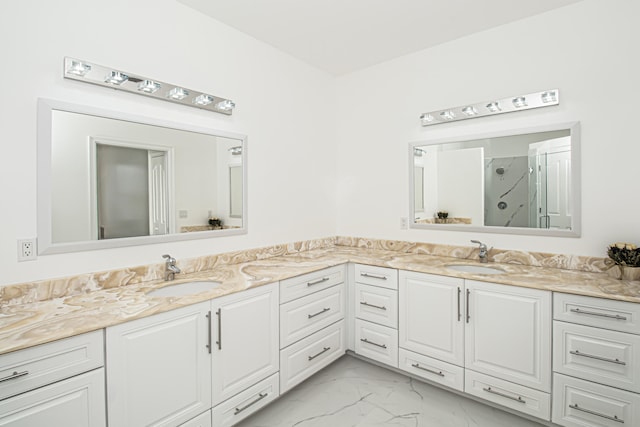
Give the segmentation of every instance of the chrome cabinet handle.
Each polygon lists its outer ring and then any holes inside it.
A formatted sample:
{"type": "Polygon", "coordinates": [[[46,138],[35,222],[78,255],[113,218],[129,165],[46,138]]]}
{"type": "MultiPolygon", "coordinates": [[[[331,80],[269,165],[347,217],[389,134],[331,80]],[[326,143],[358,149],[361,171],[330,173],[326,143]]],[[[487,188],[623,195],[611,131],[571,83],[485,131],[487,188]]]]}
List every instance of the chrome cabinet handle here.
{"type": "Polygon", "coordinates": [[[308,315],[308,319],[310,319],[326,312],[330,310],[330,308],[325,308],[320,311],[314,314],[310,314],[308,315]]]}
{"type": "Polygon", "coordinates": [[[459,286],[457,289],[457,306],[458,320],[460,323],[461,317],[461,289],[459,286]]]}
{"type": "Polygon", "coordinates": [[[520,403],[525,403],[527,402],[520,397],[522,396],[514,397],[494,390],[493,391],[491,387],[490,387],[483,388],[484,391],[503,397],[513,400],[520,403]]]}
{"type": "Polygon", "coordinates": [[[268,393],[260,393],[256,399],[244,406],[240,408],[235,408],[234,415],[236,415],[242,412],[250,407],[263,399],[268,396],[268,393]]]}
{"type": "Polygon", "coordinates": [[[570,403],[569,408],[584,412],[593,415],[601,417],[610,420],[621,423],[624,423],[624,420],[621,419],[616,416],[611,416],[593,411],[587,409],[581,408],[576,404],[571,404],[570,403]]]}
{"type": "Polygon", "coordinates": [[[311,361],[316,358],[323,354],[331,349],[331,347],[324,347],[323,350],[316,354],[312,356],[308,356],[308,361],[311,361]]]}
{"type": "Polygon", "coordinates": [[[387,308],[384,306],[380,306],[372,304],[369,303],[365,301],[361,301],[360,304],[363,305],[374,308],[387,311],[387,308]]]}
{"type": "Polygon", "coordinates": [[[417,363],[411,365],[412,367],[431,373],[442,377],[446,376],[441,372],[443,371],[437,371],[426,368],[421,366],[417,363]]]}
{"type": "Polygon", "coordinates": [[[311,286],[319,284],[324,282],[330,280],[328,277],[324,277],[322,278],[311,282],[307,282],[307,286],[311,286]]]}
{"type": "Polygon", "coordinates": [[[382,348],[386,349],[388,347],[384,344],[380,344],[370,341],[369,340],[365,338],[361,338],[360,341],[382,348]]]}
{"type": "Polygon", "coordinates": [[[589,311],[582,310],[578,308],[574,308],[576,309],[570,309],[570,311],[578,314],[582,314],[596,316],[610,318],[618,320],[627,320],[627,317],[619,315],[614,315],[608,314],[589,311]]]}
{"type": "Polygon", "coordinates": [[[466,323],[469,323],[470,319],[470,291],[468,288],[466,291],[466,323]]]}
{"type": "Polygon", "coordinates": [[[207,315],[206,315],[208,327],[208,342],[206,346],[207,350],[208,348],[208,353],[211,354],[212,352],[212,338],[211,315],[211,311],[208,311],[207,315]]]}
{"type": "Polygon", "coordinates": [[[626,362],[616,359],[606,358],[601,356],[593,355],[587,353],[583,353],[578,350],[573,351],[572,349],[569,353],[578,356],[594,359],[621,365],[626,365],[626,362]]]}
{"type": "Polygon", "coordinates": [[[24,371],[20,372],[14,371],[11,375],[0,378],[0,382],[3,382],[19,378],[25,376],[29,374],[29,371],[24,371]]]}
{"type": "Polygon", "coordinates": [[[383,275],[379,275],[368,273],[363,273],[359,274],[363,277],[367,277],[372,278],[383,280],[387,280],[387,277],[383,275]]]}
{"type": "Polygon", "coordinates": [[[219,350],[223,349],[222,348],[222,323],[221,308],[219,308],[216,312],[216,314],[218,318],[218,339],[216,342],[217,345],[219,350]]]}

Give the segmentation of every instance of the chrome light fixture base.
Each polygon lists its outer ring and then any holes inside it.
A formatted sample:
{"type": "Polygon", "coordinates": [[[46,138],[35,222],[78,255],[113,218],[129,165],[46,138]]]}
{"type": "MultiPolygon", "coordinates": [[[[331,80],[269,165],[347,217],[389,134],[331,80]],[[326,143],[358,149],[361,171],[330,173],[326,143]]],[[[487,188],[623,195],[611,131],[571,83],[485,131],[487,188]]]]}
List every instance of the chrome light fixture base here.
{"type": "Polygon", "coordinates": [[[183,105],[215,112],[227,115],[231,115],[236,104],[231,100],[160,81],[99,65],[69,57],[65,57],[63,74],[64,78],[75,80],[124,91],[183,105]]]}
{"type": "Polygon", "coordinates": [[[450,108],[424,113],[420,117],[423,126],[428,126],[468,119],[525,110],[550,106],[559,105],[560,98],[558,89],[551,89],[544,91],[489,101],[465,105],[454,108],[450,108]]]}

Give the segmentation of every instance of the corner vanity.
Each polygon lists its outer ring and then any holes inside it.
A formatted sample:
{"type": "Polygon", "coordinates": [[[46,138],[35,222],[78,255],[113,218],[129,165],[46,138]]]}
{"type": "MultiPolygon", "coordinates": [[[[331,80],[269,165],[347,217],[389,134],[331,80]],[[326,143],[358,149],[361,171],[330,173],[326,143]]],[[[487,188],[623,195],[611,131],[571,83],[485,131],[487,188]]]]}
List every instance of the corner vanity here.
{"type": "MultiPolygon", "coordinates": [[[[475,248],[456,258],[438,255],[436,245],[380,242],[364,247],[351,238],[336,238],[321,245],[293,245],[277,255],[265,256],[270,249],[218,257],[211,268],[177,276],[175,281],[154,280],[129,283],[28,302],[24,300],[52,283],[6,288],[0,314],[0,426],[78,425],[95,427],[149,425],[203,427],[233,426],[347,353],[467,397],[549,425],[576,426],[640,425],[640,285],[619,280],[602,273],[515,264],[515,254],[495,252],[494,257],[512,261],[479,265],[475,248]],[[198,281],[215,284],[180,296],[155,291],[198,281]]],[[[195,260],[180,264],[184,272],[208,263],[195,260]]]]}

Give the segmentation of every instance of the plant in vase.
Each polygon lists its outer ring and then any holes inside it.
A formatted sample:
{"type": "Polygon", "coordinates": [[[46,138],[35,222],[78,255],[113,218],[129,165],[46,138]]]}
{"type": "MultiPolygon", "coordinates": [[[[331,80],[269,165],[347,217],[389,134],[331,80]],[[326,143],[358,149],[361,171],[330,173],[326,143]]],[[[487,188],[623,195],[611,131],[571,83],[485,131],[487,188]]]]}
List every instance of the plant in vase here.
{"type": "Polygon", "coordinates": [[[621,279],[628,280],[640,280],[640,249],[635,244],[622,242],[618,242],[608,246],[607,251],[608,256],[620,267],[621,273],[621,279]]]}
{"type": "Polygon", "coordinates": [[[214,217],[210,217],[208,220],[209,225],[216,229],[218,228],[222,228],[222,220],[218,218],[214,217]]]}
{"type": "Polygon", "coordinates": [[[437,223],[447,223],[448,213],[447,211],[438,211],[436,214],[437,217],[436,222],[437,223]]]}

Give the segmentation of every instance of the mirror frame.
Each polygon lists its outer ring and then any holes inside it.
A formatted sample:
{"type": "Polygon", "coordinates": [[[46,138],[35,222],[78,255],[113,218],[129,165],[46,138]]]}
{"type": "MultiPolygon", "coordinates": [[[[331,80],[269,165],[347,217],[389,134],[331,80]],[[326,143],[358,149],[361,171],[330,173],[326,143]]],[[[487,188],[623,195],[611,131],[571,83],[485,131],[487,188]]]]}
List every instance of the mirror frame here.
{"type": "Polygon", "coordinates": [[[49,99],[39,98],[37,116],[37,255],[42,255],[114,248],[219,237],[248,234],[247,176],[248,151],[246,135],[153,118],[49,99]],[[215,230],[134,237],[89,241],[62,243],[53,243],[52,238],[52,190],[51,186],[52,168],[52,124],[53,110],[63,111],[107,118],[204,134],[238,140],[243,149],[242,155],[243,177],[242,190],[242,210],[243,226],[237,229],[215,230]]]}
{"type": "Polygon", "coordinates": [[[572,122],[558,123],[522,128],[507,128],[485,133],[467,133],[461,132],[449,137],[417,141],[409,143],[409,228],[416,229],[493,233],[564,237],[581,237],[581,205],[580,122],[572,122]],[[573,194],[571,201],[570,208],[573,213],[571,230],[546,229],[519,227],[481,226],[473,226],[461,224],[420,224],[415,222],[415,171],[414,149],[421,146],[468,141],[480,139],[511,136],[569,129],[571,141],[571,190],[573,194]]]}

